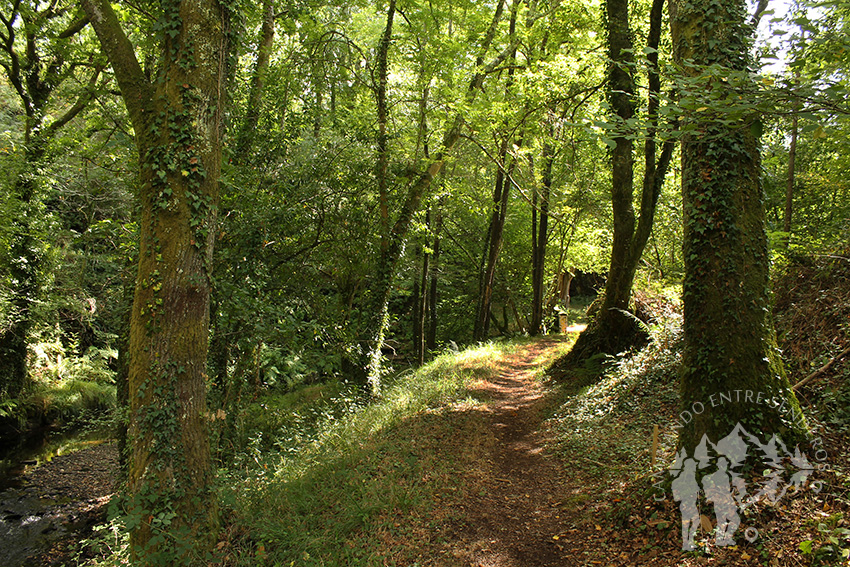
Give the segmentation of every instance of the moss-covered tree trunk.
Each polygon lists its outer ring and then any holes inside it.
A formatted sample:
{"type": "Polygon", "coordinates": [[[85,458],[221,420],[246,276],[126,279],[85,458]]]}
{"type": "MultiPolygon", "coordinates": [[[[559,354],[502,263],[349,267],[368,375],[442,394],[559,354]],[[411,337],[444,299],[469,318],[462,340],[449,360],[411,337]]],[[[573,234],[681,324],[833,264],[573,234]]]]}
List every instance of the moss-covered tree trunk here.
{"type": "Polygon", "coordinates": [[[139,263],[131,316],[129,358],[129,408],[130,468],[125,507],[133,565],[174,565],[191,563],[213,543],[218,519],[210,454],[206,397],[206,366],[208,343],[211,260],[221,158],[221,134],[228,22],[221,3],[211,0],[164,1],[159,19],[162,55],[156,80],[148,82],[108,0],[84,0],[83,4],[113,68],[134,128],[139,152],[141,210],[139,263]]]}
{"type": "Polygon", "coordinates": [[[613,233],[611,258],[602,307],[597,316],[596,324],[605,328],[600,334],[602,340],[602,352],[615,353],[630,342],[630,336],[634,334],[634,321],[624,314],[628,310],[637,262],[631,255],[631,243],[635,233],[636,217],[633,204],[634,182],[634,143],[627,124],[634,116],[634,81],[632,77],[632,68],[634,64],[633,47],[629,22],[628,0],[605,0],[608,19],[608,45],[610,61],[608,72],[608,98],[616,117],[619,131],[614,139],[615,145],[611,152],[613,233]]]}
{"type": "Polygon", "coordinates": [[[693,2],[672,1],[671,14],[675,60],[684,76],[682,100],[693,99],[685,120],[687,134],[682,141],[682,187],[684,207],[684,347],[681,390],[685,414],[679,440],[686,449],[696,446],[704,435],[715,442],[730,433],[737,422],[753,434],[788,433],[796,435],[806,427],[802,420],[794,420],[800,409],[784,372],[770,317],[767,238],[765,228],[764,194],[760,182],[760,154],[753,124],[759,119],[754,113],[739,121],[728,120],[728,100],[737,100],[728,77],[746,78],[749,64],[745,3],[741,0],[717,0],[693,2]],[[710,66],[723,72],[709,76],[710,66]],[[730,403],[722,395],[733,398],[730,403]]]}

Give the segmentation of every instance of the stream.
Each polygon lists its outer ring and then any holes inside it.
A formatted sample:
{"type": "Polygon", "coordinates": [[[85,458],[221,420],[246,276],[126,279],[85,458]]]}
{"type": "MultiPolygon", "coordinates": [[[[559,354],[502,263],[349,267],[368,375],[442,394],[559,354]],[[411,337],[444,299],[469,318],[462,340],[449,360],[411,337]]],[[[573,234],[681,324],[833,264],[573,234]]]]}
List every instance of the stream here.
{"type": "Polygon", "coordinates": [[[112,490],[117,463],[117,450],[104,433],[60,433],[46,431],[28,436],[22,443],[0,455],[0,565],[7,567],[25,567],[53,564],[52,556],[62,555],[59,549],[65,550],[67,542],[75,542],[81,534],[102,520],[112,490]]]}

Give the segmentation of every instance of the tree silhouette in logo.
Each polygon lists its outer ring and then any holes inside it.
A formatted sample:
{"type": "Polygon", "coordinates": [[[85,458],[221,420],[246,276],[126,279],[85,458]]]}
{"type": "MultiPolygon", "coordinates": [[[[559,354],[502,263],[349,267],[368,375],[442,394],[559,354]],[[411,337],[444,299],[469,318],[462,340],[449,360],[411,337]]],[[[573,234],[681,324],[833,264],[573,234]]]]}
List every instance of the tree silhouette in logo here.
{"type": "Polygon", "coordinates": [[[784,496],[790,486],[800,489],[804,487],[815,469],[805,454],[796,446],[793,452],[789,451],[778,436],[774,435],[765,443],[746,431],[739,422],[728,435],[715,444],[704,435],[691,457],[682,449],[669,469],[670,474],[675,477],[672,483],[673,499],[679,502],[682,521],[682,549],[686,551],[695,550],[695,537],[700,525],[699,497],[702,490],[706,502],[712,503],[716,520],[715,543],[719,546],[735,545],[734,535],[741,523],[740,513],[763,499],[775,504],[784,496]],[[757,461],[765,469],[764,480],[751,486],[752,495],[748,497],[748,486],[740,470],[748,459],[757,461]]]}

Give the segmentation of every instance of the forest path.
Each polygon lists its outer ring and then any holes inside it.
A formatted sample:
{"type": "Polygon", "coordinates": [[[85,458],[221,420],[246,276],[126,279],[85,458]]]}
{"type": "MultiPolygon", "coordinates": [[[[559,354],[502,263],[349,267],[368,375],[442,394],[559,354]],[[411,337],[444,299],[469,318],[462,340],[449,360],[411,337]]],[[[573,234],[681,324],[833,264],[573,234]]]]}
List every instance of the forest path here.
{"type": "Polygon", "coordinates": [[[545,435],[542,426],[549,403],[545,387],[536,376],[541,369],[547,351],[558,346],[564,339],[545,339],[518,348],[514,354],[502,362],[504,368],[496,377],[474,383],[470,389],[488,401],[484,407],[486,425],[494,439],[489,444],[487,464],[483,462],[470,496],[460,506],[459,515],[463,520],[450,529],[440,565],[483,567],[527,567],[569,565],[558,539],[570,527],[562,508],[571,491],[561,463],[544,451],[545,435]]]}

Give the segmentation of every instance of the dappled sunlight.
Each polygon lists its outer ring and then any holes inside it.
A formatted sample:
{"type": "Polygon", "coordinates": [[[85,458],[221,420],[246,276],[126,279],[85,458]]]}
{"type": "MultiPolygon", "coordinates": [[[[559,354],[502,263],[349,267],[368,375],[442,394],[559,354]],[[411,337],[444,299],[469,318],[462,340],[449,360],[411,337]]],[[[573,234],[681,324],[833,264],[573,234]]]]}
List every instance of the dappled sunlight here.
{"type": "MultiPolygon", "coordinates": [[[[568,396],[563,404],[547,422],[555,437],[554,448],[579,471],[606,476],[621,470],[628,471],[647,470],[650,462],[650,449],[653,426],[659,426],[660,455],[665,458],[671,454],[676,442],[676,431],[672,428],[679,401],[677,376],[680,357],[678,346],[679,331],[663,328],[656,332],[651,343],[635,355],[625,357],[609,365],[609,370],[599,377],[591,378],[593,382],[568,396]]],[[[588,370],[580,369],[574,371],[573,381],[580,384],[588,370]]],[[[577,388],[567,380],[563,388],[577,388]]]]}
{"type": "MultiPolygon", "coordinates": [[[[458,498],[486,511],[487,523],[507,521],[541,530],[543,542],[555,528],[539,528],[538,523],[553,518],[557,510],[549,505],[548,494],[522,484],[529,481],[550,485],[551,480],[537,480],[527,472],[547,458],[536,431],[537,413],[545,393],[532,361],[543,356],[540,348],[554,350],[551,342],[520,345],[487,345],[454,355],[446,355],[418,370],[401,376],[389,383],[379,399],[332,419],[332,412],[299,438],[278,438],[273,451],[258,451],[256,460],[225,484],[246,500],[241,515],[251,519],[254,510],[264,510],[261,516],[251,520],[258,537],[278,542],[287,549],[304,548],[314,557],[326,556],[321,540],[344,546],[333,552],[333,557],[377,552],[358,534],[367,528],[380,545],[380,557],[394,557],[395,564],[413,564],[399,559],[441,532],[450,544],[433,545],[441,555],[467,558],[474,565],[525,567],[513,551],[519,528],[503,533],[494,528],[476,544],[459,538],[453,518],[471,511],[467,506],[457,507],[458,498]],[[434,505],[429,514],[409,517],[399,524],[399,516],[434,505]]],[[[342,403],[352,403],[351,398],[341,394],[342,403]]]]}

